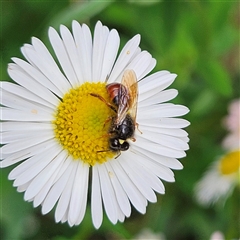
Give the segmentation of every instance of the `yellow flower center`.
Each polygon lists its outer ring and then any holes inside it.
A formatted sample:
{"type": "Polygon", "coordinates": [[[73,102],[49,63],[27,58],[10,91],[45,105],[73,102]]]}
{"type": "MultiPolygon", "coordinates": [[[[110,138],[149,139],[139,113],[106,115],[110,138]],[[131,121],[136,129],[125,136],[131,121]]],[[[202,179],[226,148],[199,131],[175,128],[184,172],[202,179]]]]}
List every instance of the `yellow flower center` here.
{"type": "Polygon", "coordinates": [[[234,151],[227,154],[221,159],[220,164],[220,171],[223,175],[227,175],[235,173],[238,173],[240,165],[240,150],[236,150],[238,151],[234,151]]]}
{"type": "Polygon", "coordinates": [[[109,141],[108,143],[109,138],[108,131],[111,122],[109,117],[111,117],[114,113],[105,103],[97,98],[90,95],[90,93],[100,94],[106,101],[110,102],[109,95],[106,90],[106,83],[92,83],[86,82],[76,89],[72,89],[67,93],[64,96],[55,113],[55,120],[53,121],[56,140],[63,146],[74,159],[83,161],[93,166],[97,162],[102,163],[112,158],[117,154],[109,150],[109,141]]]}

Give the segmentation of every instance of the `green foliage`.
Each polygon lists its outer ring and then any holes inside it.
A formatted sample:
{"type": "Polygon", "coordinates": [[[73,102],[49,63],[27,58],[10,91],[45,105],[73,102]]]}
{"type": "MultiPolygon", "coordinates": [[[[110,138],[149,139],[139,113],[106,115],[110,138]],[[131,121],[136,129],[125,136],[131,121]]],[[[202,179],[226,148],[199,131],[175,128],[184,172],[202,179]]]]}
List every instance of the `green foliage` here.
{"type": "Polygon", "coordinates": [[[1,80],[10,80],[7,74],[7,65],[14,56],[22,58],[19,48],[25,43],[29,43],[32,35],[38,37],[48,44],[47,35],[47,27],[52,26],[59,30],[59,24],[64,24],[70,27],[73,19],[86,23],[93,27],[98,19],[110,28],[116,28],[119,32],[122,40],[121,45],[137,33],[141,33],[141,48],[149,51],[157,60],[157,65],[154,71],[166,69],[179,75],[173,85],[179,92],[179,96],[175,101],[189,107],[191,111],[186,118],[192,123],[188,130],[190,138],[190,149],[187,153],[187,157],[182,160],[185,169],[179,171],[175,171],[176,183],[166,183],[166,194],[158,197],[158,204],[149,204],[147,213],[143,216],[133,210],[132,216],[123,223],[118,223],[115,227],[105,218],[101,229],[96,231],[92,226],[89,208],[84,219],[80,226],[71,228],[66,224],[55,224],[53,213],[45,216],[41,215],[40,208],[34,209],[31,203],[24,202],[22,194],[16,192],[7,179],[9,168],[1,170],[1,239],[20,239],[24,240],[39,239],[67,240],[72,239],[132,239],[143,228],[147,227],[156,232],[161,232],[170,240],[192,239],[196,240],[207,239],[216,230],[222,231],[228,239],[239,238],[236,221],[236,211],[239,200],[239,188],[224,206],[204,208],[198,206],[193,196],[193,190],[196,183],[213,160],[222,153],[221,142],[226,133],[221,125],[222,119],[227,113],[228,104],[233,99],[239,97],[239,3],[232,1],[219,2],[213,1],[147,1],[115,1],[34,1],[22,0],[18,1],[1,1],[2,12],[0,28],[1,34],[1,49],[0,70],[1,80]],[[31,230],[26,226],[29,221],[31,230]]]}

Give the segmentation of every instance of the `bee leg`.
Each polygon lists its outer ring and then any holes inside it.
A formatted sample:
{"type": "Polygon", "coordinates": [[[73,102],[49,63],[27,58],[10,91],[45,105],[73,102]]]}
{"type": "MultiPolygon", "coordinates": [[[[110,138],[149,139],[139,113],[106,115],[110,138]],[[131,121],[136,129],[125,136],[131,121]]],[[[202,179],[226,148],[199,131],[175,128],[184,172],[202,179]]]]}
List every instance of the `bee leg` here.
{"type": "Polygon", "coordinates": [[[109,133],[107,133],[95,139],[100,139],[106,137],[110,138],[109,137],[113,134],[109,133]]]}
{"type": "Polygon", "coordinates": [[[117,113],[117,111],[113,105],[106,101],[103,97],[98,94],[92,93],[89,94],[92,96],[98,98],[103,102],[116,113],[117,113]]]}
{"type": "Polygon", "coordinates": [[[135,123],[135,125],[138,131],[142,134],[142,131],[139,130],[139,124],[137,123],[135,123]]]}
{"type": "Polygon", "coordinates": [[[109,78],[109,74],[106,76],[105,82],[106,84],[109,78]]]}
{"type": "Polygon", "coordinates": [[[98,153],[103,152],[107,152],[111,150],[100,150],[96,152],[98,153]]]}
{"type": "Polygon", "coordinates": [[[103,127],[104,129],[106,125],[106,124],[114,118],[113,116],[109,116],[105,121],[103,127]]]}
{"type": "Polygon", "coordinates": [[[133,142],[137,141],[135,140],[137,139],[132,137],[131,139],[133,142]]]}

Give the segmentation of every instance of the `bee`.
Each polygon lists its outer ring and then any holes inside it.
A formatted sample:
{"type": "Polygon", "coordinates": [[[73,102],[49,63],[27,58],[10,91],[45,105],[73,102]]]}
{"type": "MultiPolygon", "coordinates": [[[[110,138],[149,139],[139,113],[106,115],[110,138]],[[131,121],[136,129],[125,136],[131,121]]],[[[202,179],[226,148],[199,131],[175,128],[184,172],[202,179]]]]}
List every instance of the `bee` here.
{"type": "Polygon", "coordinates": [[[97,94],[91,93],[90,95],[98,98],[102,101],[115,112],[115,116],[111,118],[112,121],[108,132],[110,136],[109,142],[109,146],[110,150],[118,152],[121,151],[125,151],[129,149],[129,144],[126,140],[130,139],[135,142],[135,138],[133,136],[135,131],[137,110],[138,92],[138,85],[136,75],[133,70],[126,70],[123,75],[121,83],[112,83],[107,85],[106,88],[109,95],[112,103],[107,102],[104,98],[97,94]]]}
{"type": "Polygon", "coordinates": [[[129,114],[128,113],[121,123],[117,125],[116,123],[115,123],[117,119],[114,119],[110,128],[109,131],[110,134],[114,136],[109,139],[109,148],[113,151],[125,151],[129,149],[129,144],[126,140],[131,138],[133,142],[134,140],[135,142],[135,138],[133,138],[134,133],[135,129],[135,124],[133,120],[129,114]]]}

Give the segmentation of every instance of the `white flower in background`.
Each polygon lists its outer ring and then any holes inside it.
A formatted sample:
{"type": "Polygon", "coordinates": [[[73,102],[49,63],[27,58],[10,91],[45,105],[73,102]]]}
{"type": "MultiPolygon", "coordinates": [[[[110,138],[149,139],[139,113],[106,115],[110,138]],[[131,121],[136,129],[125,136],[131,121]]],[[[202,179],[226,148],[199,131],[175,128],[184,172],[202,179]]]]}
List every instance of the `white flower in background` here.
{"type": "Polygon", "coordinates": [[[213,204],[222,198],[223,202],[232,192],[235,186],[240,183],[239,175],[240,167],[240,147],[239,143],[240,139],[240,127],[239,129],[240,124],[239,120],[240,100],[234,100],[230,105],[229,110],[229,114],[224,120],[224,124],[226,128],[230,131],[230,134],[225,138],[223,142],[223,146],[228,152],[223,156],[213,163],[202,178],[197,184],[195,188],[195,194],[197,199],[200,204],[206,205],[213,204]]]}
{"type": "MultiPolygon", "coordinates": [[[[99,228],[103,219],[103,206],[109,219],[113,224],[124,221],[125,217],[129,217],[131,213],[131,203],[140,213],[145,214],[148,202],[157,202],[156,192],[164,195],[164,185],[160,179],[170,182],[174,182],[174,175],[171,169],[182,169],[182,164],[176,159],[186,157],[185,151],[188,147],[188,137],[186,131],[181,130],[189,125],[188,121],[177,117],[185,115],[189,110],[184,106],[166,103],[177,96],[177,91],[173,89],[164,90],[176,79],[176,74],[172,74],[167,71],[160,71],[145,77],[154,67],[157,61],[146,51],[139,49],[140,36],[136,35],[128,41],[118,55],[120,39],[116,29],[110,30],[99,21],[96,25],[93,38],[88,27],[73,20],[72,27],[72,33],[64,26],[60,26],[60,36],[54,28],[49,28],[49,38],[58,62],[56,62],[42,42],[33,36],[31,44],[26,44],[20,49],[27,61],[12,57],[13,63],[9,64],[8,73],[17,84],[6,82],[1,82],[1,104],[6,107],[1,107],[1,141],[4,145],[1,149],[1,168],[19,163],[9,174],[9,180],[15,180],[13,184],[19,192],[24,192],[24,200],[33,202],[34,207],[41,205],[43,214],[48,213],[56,204],[55,217],[56,222],[68,222],[70,226],[80,224],[84,217],[87,203],[88,189],[91,189],[91,208],[92,220],[95,227],[99,228]],[[134,138],[126,140],[130,145],[128,151],[111,151],[109,145],[111,117],[116,113],[102,101],[90,95],[92,93],[99,95],[108,102],[112,102],[106,88],[106,84],[120,82],[126,69],[130,70],[136,75],[139,90],[137,116],[138,129],[134,133],[134,138]]],[[[125,142],[119,139],[119,144],[125,142]]]]}
{"type": "Polygon", "coordinates": [[[165,234],[159,233],[161,232],[155,233],[150,229],[146,228],[142,229],[132,240],[164,240],[166,239],[164,235],[165,234]]]}
{"type": "Polygon", "coordinates": [[[203,205],[209,205],[214,203],[221,199],[225,201],[232,192],[235,186],[239,184],[240,158],[240,150],[236,150],[228,153],[213,163],[210,167],[206,172],[202,179],[198,182],[195,188],[195,192],[196,198],[199,203],[203,205]]]}
{"type": "Polygon", "coordinates": [[[228,150],[240,149],[240,99],[233,100],[229,107],[229,112],[228,116],[224,119],[224,124],[227,130],[229,130],[229,134],[227,135],[223,141],[223,147],[228,150]]]}
{"type": "Polygon", "coordinates": [[[210,237],[210,240],[225,240],[225,238],[222,232],[218,231],[216,231],[212,233],[210,237]]]}

